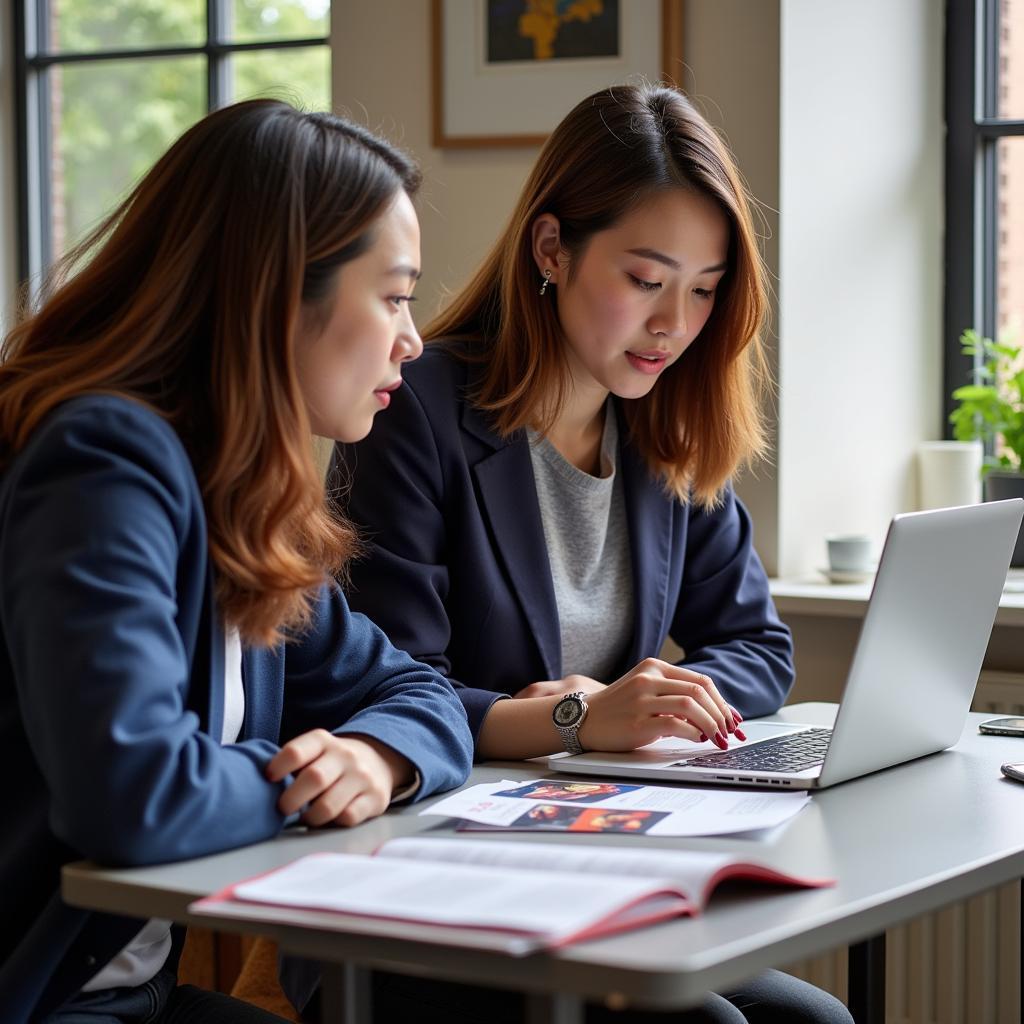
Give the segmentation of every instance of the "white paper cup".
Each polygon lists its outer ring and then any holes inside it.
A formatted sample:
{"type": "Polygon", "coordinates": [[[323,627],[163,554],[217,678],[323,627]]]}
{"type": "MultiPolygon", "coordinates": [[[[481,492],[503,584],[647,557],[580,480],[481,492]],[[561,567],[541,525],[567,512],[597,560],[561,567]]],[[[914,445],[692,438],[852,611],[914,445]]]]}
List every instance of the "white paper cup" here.
{"type": "Polygon", "coordinates": [[[981,469],[983,454],[981,441],[928,441],[919,444],[917,450],[918,488],[918,507],[923,510],[981,503],[982,495],[981,469]]]}

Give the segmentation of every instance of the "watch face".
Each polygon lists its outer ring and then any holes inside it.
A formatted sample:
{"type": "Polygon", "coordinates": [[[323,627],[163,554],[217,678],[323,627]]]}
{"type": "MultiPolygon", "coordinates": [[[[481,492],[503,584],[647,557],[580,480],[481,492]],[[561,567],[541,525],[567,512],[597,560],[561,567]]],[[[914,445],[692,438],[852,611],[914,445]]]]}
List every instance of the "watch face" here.
{"type": "Polygon", "coordinates": [[[553,713],[555,724],[559,726],[569,727],[577,723],[583,715],[584,705],[577,697],[564,697],[555,707],[553,713]]]}

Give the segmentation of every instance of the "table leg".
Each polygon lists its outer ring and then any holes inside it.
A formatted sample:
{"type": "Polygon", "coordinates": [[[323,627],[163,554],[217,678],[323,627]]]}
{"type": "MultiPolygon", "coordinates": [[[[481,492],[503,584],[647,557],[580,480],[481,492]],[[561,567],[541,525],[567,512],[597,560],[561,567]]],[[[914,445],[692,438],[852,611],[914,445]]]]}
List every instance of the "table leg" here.
{"type": "Polygon", "coordinates": [[[583,1024],[584,1016],[583,1001],[578,997],[559,993],[554,994],[527,994],[525,1020],[526,1024],[583,1024]]]}
{"type": "Polygon", "coordinates": [[[885,973],[886,969],[885,934],[883,933],[848,947],[848,1006],[856,1024],[885,1024],[885,973]]]}
{"type": "Polygon", "coordinates": [[[324,963],[322,969],[320,995],[320,1018],[323,1024],[372,1024],[371,970],[349,964],[330,964],[324,963]]]}

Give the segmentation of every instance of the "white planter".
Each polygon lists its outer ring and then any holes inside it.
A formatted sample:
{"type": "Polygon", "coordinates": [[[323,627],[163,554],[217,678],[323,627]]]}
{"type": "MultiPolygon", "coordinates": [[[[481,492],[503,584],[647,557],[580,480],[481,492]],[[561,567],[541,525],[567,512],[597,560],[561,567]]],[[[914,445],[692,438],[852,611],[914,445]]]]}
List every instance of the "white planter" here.
{"type": "Polygon", "coordinates": [[[918,509],[927,509],[959,506],[979,503],[982,499],[981,469],[983,457],[983,450],[981,441],[927,441],[919,444],[917,450],[918,509]]]}

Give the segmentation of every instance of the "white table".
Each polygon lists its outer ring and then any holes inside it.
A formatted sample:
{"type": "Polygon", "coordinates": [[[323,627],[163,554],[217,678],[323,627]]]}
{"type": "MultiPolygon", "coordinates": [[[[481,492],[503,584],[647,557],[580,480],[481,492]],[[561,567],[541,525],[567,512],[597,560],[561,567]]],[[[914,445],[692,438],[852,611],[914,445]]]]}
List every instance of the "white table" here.
{"type": "MultiPolygon", "coordinates": [[[[960,742],[952,750],[825,790],[771,844],[738,838],[668,839],[634,836],[629,843],[752,853],[769,864],[794,873],[838,878],[836,887],[817,890],[746,889],[720,892],[701,918],[684,919],[550,953],[521,958],[446,945],[443,929],[409,925],[401,938],[390,937],[381,923],[350,918],[344,930],[328,933],[300,927],[246,925],[204,917],[201,925],[269,934],[287,951],[347,968],[325,974],[325,1010],[366,1020],[367,969],[376,968],[533,992],[532,1020],[579,1021],[582,998],[658,1008],[687,1007],[697,1003],[706,991],[728,989],[765,969],[851,943],[851,1007],[859,1021],[878,1022],[884,983],[884,929],[1020,877],[1024,868],[1024,785],[1002,779],[998,768],[1004,760],[1024,760],[1024,739],[978,735],[977,722],[988,716],[970,715],[960,742]]],[[[63,873],[63,895],[70,904],[117,913],[188,921],[187,904],[238,879],[266,871],[316,850],[370,851],[389,837],[437,827],[435,819],[418,817],[419,806],[395,810],[356,829],[290,834],[247,848],[183,863],[138,869],[104,869],[85,863],[68,864],[63,873]]],[[[537,765],[505,764],[475,768],[471,783],[542,776],[537,765]]],[[[834,717],[835,705],[805,704],[783,709],[778,718],[827,724],[834,717]]],[[[530,841],[575,842],[579,837],[530,834],[530,841]]],[[[586,842],[623,843],[621,836],[586,836],[586,842]]]]}

